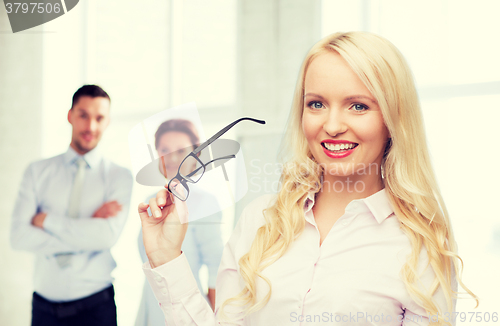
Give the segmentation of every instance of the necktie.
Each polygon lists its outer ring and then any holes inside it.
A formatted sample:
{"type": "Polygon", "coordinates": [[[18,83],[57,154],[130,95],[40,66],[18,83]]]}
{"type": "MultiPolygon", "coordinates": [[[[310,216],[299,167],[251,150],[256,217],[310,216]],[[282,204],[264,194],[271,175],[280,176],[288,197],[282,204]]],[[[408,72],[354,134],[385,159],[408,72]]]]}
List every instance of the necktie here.
{"type": "MultiPolygon", "coordinates": [[[[82,194],[82,188],[85,176],[85,172],[87,164],[83,158],[79,157],[76,161],[77,169],[74,179],[73,186],[71,191],[69,204],[68,209],[68,215],[70,218],[77,219],[79,216],[80,203],[82,194]]],[[[64,268],[70,265],[72,253],[59,253],[55,255],[58,263],[61,268],[64,268]]]]}
{"type": "Polygon", "coordinates": [[[68,216],[75,219],[79,217],[79,212],[83,183],[85,175],[85,171],[87,164],[83,158],[79,157],[76,161],[78,168],[77,172],[75,176],[70,198],[68,209],[68,216]]]}

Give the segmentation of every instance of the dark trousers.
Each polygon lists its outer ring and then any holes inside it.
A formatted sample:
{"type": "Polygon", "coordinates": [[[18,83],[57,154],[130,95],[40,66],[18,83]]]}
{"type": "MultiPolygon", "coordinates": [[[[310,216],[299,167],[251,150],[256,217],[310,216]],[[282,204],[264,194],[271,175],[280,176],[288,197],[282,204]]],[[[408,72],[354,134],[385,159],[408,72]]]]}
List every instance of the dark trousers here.
{"type": "Polygon", "coordinates": [[[47,300],[39,295],[35,292],[33,293],[32,310],[32,326],[77,326],[81,325],[88,326],[117,326],[116,309],[114,298],[114,290],[113,285],[99,292],[87,297],[77,300],[59,303],[47,300]]]}

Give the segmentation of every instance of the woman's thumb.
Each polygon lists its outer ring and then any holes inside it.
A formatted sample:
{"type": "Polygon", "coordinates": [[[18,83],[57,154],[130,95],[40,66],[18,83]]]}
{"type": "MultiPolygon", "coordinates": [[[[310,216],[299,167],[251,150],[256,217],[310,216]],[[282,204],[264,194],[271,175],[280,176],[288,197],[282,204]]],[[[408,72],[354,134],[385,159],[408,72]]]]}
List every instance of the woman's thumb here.
{"type": "Polygon", "coordinates": [[[188,211],[187,206],[185,201],[181,201],[180,199],[175,196],[173,196],[174,198],[174,209],[175,209],[178,216],[181,224],[188,223],[188,211]]]}

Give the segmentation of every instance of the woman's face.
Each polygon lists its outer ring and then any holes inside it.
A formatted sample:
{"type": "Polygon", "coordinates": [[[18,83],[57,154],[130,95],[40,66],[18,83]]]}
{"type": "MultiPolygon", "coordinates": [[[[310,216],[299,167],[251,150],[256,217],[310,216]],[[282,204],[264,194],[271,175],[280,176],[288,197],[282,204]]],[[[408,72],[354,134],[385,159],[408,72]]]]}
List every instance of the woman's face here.
{"type": "MultiPolygon", "coordinates": [[[[158,156],[164,159],[160,159],[159,166],[161,172],[166,178],[171,179],[177,174],[179,166],[183,159],[194,149],[190,138],[186,133],[174,131],[164,133],[160,138],[157,149],[158,156]]],[[[181,173],[188,174],[194,169],[194,165],[190,166],[183,164],[181,173]]]]}
{"type": "Polygon", "coordinates": [[[312,61],[306,73],[304,88],[304,106],[302,118],[302,128],[310,149],[317,163],[322,165],[325,169],[325,174],[340,176],[347,176],[355,174],[374,174],[379,173],[383,155],[389,134],[382,117],[381,111],[375,99],[363,83],[340,55],[334,52],[322,53],[312,61]]]}

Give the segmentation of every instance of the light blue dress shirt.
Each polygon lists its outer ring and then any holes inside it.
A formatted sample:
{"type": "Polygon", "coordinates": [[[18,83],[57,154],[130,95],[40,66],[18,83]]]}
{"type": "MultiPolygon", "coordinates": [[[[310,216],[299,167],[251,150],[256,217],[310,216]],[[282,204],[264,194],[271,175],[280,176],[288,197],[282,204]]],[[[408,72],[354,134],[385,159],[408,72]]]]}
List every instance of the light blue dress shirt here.
{"type": "MultiPolygon", "coordinates": [[[[221,214],[219,205],[215,196],[201,189],[195,184],[190,183],[189,186],[190,191],[188,200],[186,202],[190,216],[195,217],[195,221],[190,222],[181,249],[186,256],[199,288],[203,294],[203,289],[199,277],[200,268],[205,264],[208,269],[208,288],[215,288],[217,274],[222,255],[223,245],[221,234],[221,214]],[[198,219],[196,217],[201,215],[205,209],[218,213],[198,219]]],[[[136,326],[165,326],[165,317],[151,288],[146,279],[144,286],[142,298],[136,321],[136,326]]],[[[138,238],[139,251],[143,262],[148,261],[143,242],[142,229],[138,238]]],[[[151,198],[155,197],[156,193],[154,196],[149,197],[146,202],[151,198]]]]}
{"type": "Polygon", "coordinates": [[[97,148],[82,156],[88,165],[85,173],[79,210],[79,219],[67,217],[70,195],[77,167],[75,162],[79,155],[70,146],[66,153],[29,164],[24,174],[12,215],[11,236],[11,245],[14,249],[35,252],[34,290],[43,297],[52,301],[69,301],[89,296],[110,286],[112,282],[111,271],[117,266],[109,250],[117,241],[126,221],[128,214],[133,182],[130,171],[102,157],[97,148]],[[105,203],[114,200],[118,201],[123,208],[115,217],[103,218],[91,218],[95,211],[105,203]],[[56,261],[55,254],[73,252],[70,265],[62,269],[56,261]],[[47,213],[42,229],[31,225],[31,219],[39,212],[47,213]]]}

